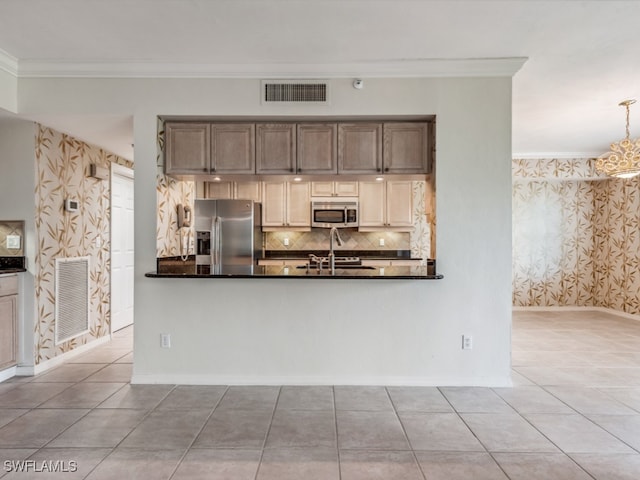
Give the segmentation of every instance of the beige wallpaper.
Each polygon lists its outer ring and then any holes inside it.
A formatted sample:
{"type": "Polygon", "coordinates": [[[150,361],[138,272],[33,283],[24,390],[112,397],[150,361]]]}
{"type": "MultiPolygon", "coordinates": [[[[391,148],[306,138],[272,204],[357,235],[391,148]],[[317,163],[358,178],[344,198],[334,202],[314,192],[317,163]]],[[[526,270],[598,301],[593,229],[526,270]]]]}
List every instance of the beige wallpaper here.
{"type": "Polygon", "coordinates": [[[596,173],[593,159],[546,159],[542,160],[513,160],[513,304],[517,306],[601,306],[636,314],[640,313],[640,280],[638,268],[640,264],[640,179],[623,180],[607,178],[596,173]]]}
{"type": "Polygon", "coordinates": [[[40,363],[104,335],[110,333],[110,182],[88,177],[89,163],[95,163],[108,169],[111,162],[132,167],[131,162],[44,126],[38,126],[35,142],[36,179],[35,200],[35,217],[37,241],[35,291],[38,316],[35,326],[35,364],[40,363]],[[56,346],[54,340],[55,283],[55,258],[90,256],[90,333],[56,346]],[[79,201],[80,209],[76,212],[64,212],[64,201],[67,197],[79,201]]]}

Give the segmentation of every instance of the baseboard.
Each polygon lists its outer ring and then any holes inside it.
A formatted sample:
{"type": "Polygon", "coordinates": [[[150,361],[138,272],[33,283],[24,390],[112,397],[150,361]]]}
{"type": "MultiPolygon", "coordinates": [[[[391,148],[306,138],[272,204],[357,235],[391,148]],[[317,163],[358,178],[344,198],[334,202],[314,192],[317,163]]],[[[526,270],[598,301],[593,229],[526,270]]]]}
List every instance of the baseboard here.
{"type": "Polygon", "coordinates": [[[16,376],[16,372],[17,368],[16,366],[12,366],[0,371],[0,382],[2,382],[15,376],[16,376]]]}
{"type": "Polygon", "coordinates": [[[89,351],[111,340],[111,335],[109,334],[88,343],[80,346],[74,349],[64,353],[33,366],[27,365],[17,365],[16,376],[31,376],[36,375],[56,367],[71,359],[89,351]]]}
{"type": "Polygon", "coordinates": [[[605,307],[591,306],[513,306],[512,311],[548,311],[552,312],[571,311],[597,311],[637,321],[640,321],[640,314],[632,314],[605,307]]]}
{"type": "Polygon", "coordinates": [[[292,377],[288,376],[235,376],[207,374],[133,374],[130,384],[161,384],[194,385],[273,385],[277,386],[286,385],[324,385],[335,386],[339,385],[378,386],[418,386],[441,387],[455,386],[500,387],[509,387],[513,385],[510,377],[481,377],[477,378],[447,377],[358,377],[329,376],[325,377],[309,376],[292,377]]]}

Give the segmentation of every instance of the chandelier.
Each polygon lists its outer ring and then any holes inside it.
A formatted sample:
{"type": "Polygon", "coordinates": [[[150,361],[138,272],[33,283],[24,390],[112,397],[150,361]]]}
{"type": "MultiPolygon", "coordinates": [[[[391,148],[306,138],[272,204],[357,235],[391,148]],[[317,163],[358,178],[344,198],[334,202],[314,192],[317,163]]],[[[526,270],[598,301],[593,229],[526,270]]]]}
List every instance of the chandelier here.
{"type": "Polygon", "coordinates": [[[619,105],[626,107],[626,137],[618,143],[612,143],[610,146],[611,150],[597,158],[596,163],[596,168],[598,172],[611,176],[619,178],[630,178],[640,174],[640,138],[631,141],[629,129],[629,107],[637,101],[632,99],[620,102],[619,105]]]}

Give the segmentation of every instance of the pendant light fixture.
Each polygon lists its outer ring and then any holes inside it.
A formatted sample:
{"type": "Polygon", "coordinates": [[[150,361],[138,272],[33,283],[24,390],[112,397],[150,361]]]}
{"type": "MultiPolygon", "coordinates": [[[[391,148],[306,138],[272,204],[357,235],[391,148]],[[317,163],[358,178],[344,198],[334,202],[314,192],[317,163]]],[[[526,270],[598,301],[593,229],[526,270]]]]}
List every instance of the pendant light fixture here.
{"type": "Polygon", "coordinates": [[[626,137],[618,143],[612,143],[610,146],[611,150],[597,158],[596,163],[596,170],[607,175],[619,178],[630,178],[640,174],[640,139],[631,140],[629,129],[629,107],[637,101],[634,99],[621,101],[618,105],[626,107],[626,137]]]}

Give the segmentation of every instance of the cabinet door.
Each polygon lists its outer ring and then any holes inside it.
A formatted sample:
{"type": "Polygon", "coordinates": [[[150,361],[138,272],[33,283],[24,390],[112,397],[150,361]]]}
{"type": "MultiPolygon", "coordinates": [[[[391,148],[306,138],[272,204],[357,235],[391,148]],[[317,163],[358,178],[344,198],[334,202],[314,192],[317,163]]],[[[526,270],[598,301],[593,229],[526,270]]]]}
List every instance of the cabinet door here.
{"type": "Polygon", "coordinates": [[[311,196],[319,196],[324,197],[333,196],[334,191],[333,184],[335,182],[328,181],[324,182],[313,181],[311,184],[311,196]]]}
{"type": "Polygon", "coordinates": [[[406,174],[417,173],[428,173],[428,160],[429,148],[428,143],[429,123],[385,123],[383,134],[383,155],[384,173],[391,173],[406,174]]]}
{"type": "Polygon", "coordinates": [[[224,182],[205,182],[205,198],[210,199],[231,199],[233,190],[233,182],[224,182]]]}
{"type": "Polygon", "coordinates": [[[374,174],[382,172],[382,123],[342,123],[338,125],[338,173],[361,174],[374,174]]]}
{"type": "Polygon", "coordinates": [[[288,210],[287,226],[304,227],[310,227],[311,223],[310,202],[310,187],[309,182],[288,182],[287,202],[288,210]]]}
{"type": "Polygon", "coordinates": [[[400,227],[411,227],[413,224],[413,202],[412,181],[386,181],[386,207],[387,213],[386,222],[387,226],[400,227]]]}
{"type": "Polygon", "coordinates": [[[342,197],[358,197],[358,182],[334,182],[334,192],[335,196],[342,197]]]}
{"type": "Polygon", "coordinates": [[[170,174],[205,174],[209,172],[210,160],[210,124],[195,123],[165,122],[165,173],[170,174]]]}
{"type": "Polygon", "coordinates": [[[255,124],[212,124],[211,129],[211,173],[222,174],[226,173],[249,174],[255,174],[255,124]]]}
{"type": "Polygon", "coordinates": [[[304,174],[333,174],[337,173],[337,124],[310,123],[310,124],[297,124],[297,173],[304,174]]]}
{"type": "Polygon", "coordinates": [[[296,124],[256,124],[256,172],[259,174],[287,174],[295,172],[296,164],[296,124]]]}
{"type": "Polygon", "coordinates": [[[17,360],[17,295],[0,296],[0,369],[15,365],[17,360]]]}
{"type": "Polygon", "coordinates": [[[262,208],[263,226],[280,227],[286,225],[286,212],[285,208],[286,202],[286,182],[263,182],[263,206],[262,208]]]}
{"type": "Polygon", "coordinates": [[[381,227],[385,226],[386,220],[386,213],[385,186],[384,182],[359,182],[359,226],[364,227],[381,227]]]}
{"type": "Polygon", "coordinates": [[[261,202],[261,183],[257,181],[252,181],[250,182],[239,182],[235,183],[234,197],[233,198],[237,199],[252,200],[255,202],[261,202]]]}

